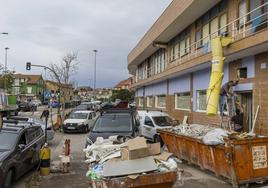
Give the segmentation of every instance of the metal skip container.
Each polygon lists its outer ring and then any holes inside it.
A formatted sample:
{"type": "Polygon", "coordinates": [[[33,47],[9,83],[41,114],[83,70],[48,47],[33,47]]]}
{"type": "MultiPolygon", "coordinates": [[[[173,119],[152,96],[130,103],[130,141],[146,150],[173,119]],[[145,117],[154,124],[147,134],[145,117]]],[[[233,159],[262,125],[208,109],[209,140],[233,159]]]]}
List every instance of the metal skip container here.
{"type": "Polygon", "coordinates": [[[267,148],[268,146],[268,137],[260,137],[237,140],[225,139],[225,145],[221,145],[213,146],[206,145],[199,139],[174,133],[174,132],[167,130],[158,130],[164,143],[166,144],[169,151],[173,153],[177,157],[186,161],[190,164],[198,165],[201,169],[205,169],[211,171],[217,176],[221,176],[226,178],[234,187],[238,187],[239,185],[268,180],[267,148]]]}

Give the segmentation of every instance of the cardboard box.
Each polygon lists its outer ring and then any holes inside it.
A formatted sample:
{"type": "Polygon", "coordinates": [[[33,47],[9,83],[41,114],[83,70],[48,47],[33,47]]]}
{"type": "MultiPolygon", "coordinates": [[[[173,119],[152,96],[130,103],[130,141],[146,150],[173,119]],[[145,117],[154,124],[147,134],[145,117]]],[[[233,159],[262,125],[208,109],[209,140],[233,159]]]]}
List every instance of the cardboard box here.
{"type": "Polygon", "coordinates": [[[145,139],[142,137],[136,137],[136,138],[128,140],[127,143],[127,147],[121,149],[121,156],[122,160],[131,160],[145,157],[149,156],[149,152],[147,142],[146,144],[146,139],[145,139]]]}
{"type": "Polygon", "coordinates": [[[160,143],[158,142],[159,143],[146,144],[148,145],[149,155],[157,155],[161,153],[160,143]]]}

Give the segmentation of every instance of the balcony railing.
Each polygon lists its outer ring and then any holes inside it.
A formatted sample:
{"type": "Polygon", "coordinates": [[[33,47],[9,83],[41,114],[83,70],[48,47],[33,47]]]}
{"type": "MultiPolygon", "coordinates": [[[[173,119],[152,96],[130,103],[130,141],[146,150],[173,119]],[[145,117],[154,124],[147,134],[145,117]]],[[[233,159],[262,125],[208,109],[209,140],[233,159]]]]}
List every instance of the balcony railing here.
{"type": "MultiPolygon", "coordinates": [[[[194,58],[207,54],[211,52],[211,40],[218,36],[229,36],[233,37],[234,41],[236,41],[252,35],[259,31],[268,27],[268,2],[267,2],[242,16],[234,20],[205,37],[201,38],[201,39],[196,41],[185,48],[179,50],[186,52],[182,57],[179,52],[175,55],[177,57],[172,60],[173,61],[165,62],[165,70],[156,74],[163,72],[167,69],[184,63],[194,58]],[[250,16],[256,13],[258,16],[250,16]]],[[[138,77],[136,78],[136,82],[152,77],[155,73],[153,66],[152,68],[148,69],[142,79],[138,77]]]]}

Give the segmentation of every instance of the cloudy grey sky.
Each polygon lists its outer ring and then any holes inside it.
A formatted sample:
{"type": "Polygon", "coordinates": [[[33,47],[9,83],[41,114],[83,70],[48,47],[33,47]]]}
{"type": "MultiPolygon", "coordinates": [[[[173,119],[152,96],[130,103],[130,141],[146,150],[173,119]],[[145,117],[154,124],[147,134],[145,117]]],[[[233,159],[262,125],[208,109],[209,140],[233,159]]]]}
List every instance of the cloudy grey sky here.
{"type": "MultiPolygon", "coordinates": [[[[169,4],[172,0],[56,0],[52,1],[44,0],[0,0],[1,4],[0,9],[0,32],[8,32],[9,35],[0,35],[0,63],[3,64],[5,59],[5,47],[9,46],[8,57],[8,68],[21,73],[29,73],[25,71],[25,64],[28,60],[34,64],[41,64],[45,65],[60,62],[60,58],[68,52],[78,51],[79,61],[80,61],[78,73],[73,78],[81,85],[93,85],[93,72],[94,56],[93,49],[98,49],[97,60],[97,87],[112,87],[119,81],[128,77],[127,64],[127,56],[130,51],[149,28],[169,4]]],[[[34,67],[30,73],[41,73],[44,75],[44,70],[34,67]]]]}

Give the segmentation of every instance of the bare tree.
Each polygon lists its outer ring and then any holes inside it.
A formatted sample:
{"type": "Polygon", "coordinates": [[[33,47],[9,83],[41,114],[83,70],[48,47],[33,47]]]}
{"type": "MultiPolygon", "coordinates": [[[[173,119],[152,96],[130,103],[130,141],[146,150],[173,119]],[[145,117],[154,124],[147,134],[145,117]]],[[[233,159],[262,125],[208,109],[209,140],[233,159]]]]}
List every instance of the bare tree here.
{"type": "Polygon", "coordinates": [[[78,62],[79,64],[78,57],[78,53],[76,52],[70,52],[61,58],[61,60],[60,64],[51,63],[49,67],[53,70],[51,75],[52,79],[53,79],[58,83],[58,87],[62,97],[63,101],[63,106],[62,104],[63,110],[63,118],[65,115],[65,110],[66,94],[63,89],[63,87],[68,87],[69,84],[71,84],[71,78],[76,72],[78,68],[78,62]]]}

